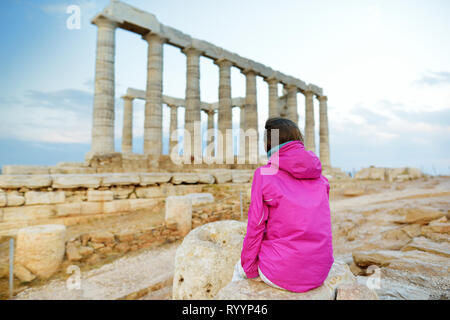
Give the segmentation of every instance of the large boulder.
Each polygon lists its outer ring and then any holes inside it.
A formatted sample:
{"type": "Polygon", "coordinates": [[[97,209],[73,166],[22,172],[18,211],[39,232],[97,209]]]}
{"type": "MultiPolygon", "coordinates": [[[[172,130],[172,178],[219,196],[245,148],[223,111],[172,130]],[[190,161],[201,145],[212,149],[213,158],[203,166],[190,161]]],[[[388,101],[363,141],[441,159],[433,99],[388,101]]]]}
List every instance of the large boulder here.
{"type": "Polygon", "coordinates": [[[177,250],[175,260],[175,270],[173,284],[173,299],[212,299],[217,293],[222,288],[231,281],[235,265],[239,259],[242,248],[243,239],[246,232],[246,225],[245,223],[232,220],[215,222],[203,225],[191,231],[184,239],[181,245],[177,250]]]}
{"type": "Polygon", "coordinates": [[[332,300],[336,299],[338,289],[344,286],[346,291],[353,287],[351,297],[348,295],[341,297],[341,299],[376,299],[376,294],[368,294],[371,290],[368,288],[356,290],[354,288],[356,284],[356,278],[352,273],[347,264],[341,261],[335,261],[325,282],[318,288],[302,293],[298,293],[277,289],[269,286],[263,282],[251,280],[246,280],[231,282],[217,293],[215,300],[332,300]]]}
{"type": "Polygon", "coordinates": [[[17,263],[23,266],[37,276],[45,279],[48,278],[56,272],[63,260],[65,249],[65,243],[66,227],[63,225],[41,225],[19,229],[17,236],[16,252],[15,259],[17,263]]]}

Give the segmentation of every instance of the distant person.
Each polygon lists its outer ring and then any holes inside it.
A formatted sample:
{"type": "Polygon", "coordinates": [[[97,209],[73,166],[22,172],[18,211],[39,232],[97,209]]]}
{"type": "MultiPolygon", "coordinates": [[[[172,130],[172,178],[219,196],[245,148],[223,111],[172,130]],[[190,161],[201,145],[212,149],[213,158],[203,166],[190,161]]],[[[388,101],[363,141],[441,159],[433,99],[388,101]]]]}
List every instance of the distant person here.
{"type": "Polygon", "coordinates": [[[322,170],[320,160],[313,152],[305,150],[302,135],[298,127],[293,121],[282,118],[271,118],[266,121],[264,138],[265,148],[268,153],[268,164],[257,169],[254,174],[251,192],[251,200],[248,216],[247,232],[243,244],[241,259],[235,266],[233,281],[249,278],[262,281],[274,287],[295,292],[305,292],[320,286],[326,279],[333,263],[332,237],[329,201],[329,184],[327,179],[321,174],[322,170]],[[271,145],[272,135],[278,129],[279,139],[276,145],[271,145]]]}

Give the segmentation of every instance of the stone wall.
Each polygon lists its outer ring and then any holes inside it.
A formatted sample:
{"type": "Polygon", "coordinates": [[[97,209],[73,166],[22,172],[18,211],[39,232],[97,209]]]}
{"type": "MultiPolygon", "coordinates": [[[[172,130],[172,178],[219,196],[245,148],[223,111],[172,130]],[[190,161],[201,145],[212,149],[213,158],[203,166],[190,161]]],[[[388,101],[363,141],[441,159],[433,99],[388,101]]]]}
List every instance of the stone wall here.
{"type": "MultiPolygon", "coordinates": [[[[183,172],[175,173],[134,173],[122,174],[118,173],[106,174],[40,174],[18,175],[0,175],[0,235],[14,235],[19,228],[39,224],[63,224],[67,226],[105,217],[109,215],[125,214],[145,210],[161,210],[161,205],[166,197],[174,195],[183,195],[188,193],[201,192],[204,185],[219,183],[246,183],[250,181],[253,174],[252,170],[216,170],[212,172],[204,171],[187,173],[183,172]]],[[[194,223],[197,223],[197,217],[194,217],[194,223]]]]}
{"type": "Polygon", "coordinates": [[[82,174],[109,173],[149,172],[191,172],[195,170],[232,169],[253,170],[267,162],[267,160],[263,155],[259,160],[258,164],[237,164],[239,158],[235,157],[234,164],[195,164],[175,165],[168,155],[154,156],[150,155],[118,153],[112,153],[110,154],[94,156],[85,162],[62,162],[52,166],[26,165],[4,165],[2,168],[2,174],[8,175],[27,174],[82,174]]]}

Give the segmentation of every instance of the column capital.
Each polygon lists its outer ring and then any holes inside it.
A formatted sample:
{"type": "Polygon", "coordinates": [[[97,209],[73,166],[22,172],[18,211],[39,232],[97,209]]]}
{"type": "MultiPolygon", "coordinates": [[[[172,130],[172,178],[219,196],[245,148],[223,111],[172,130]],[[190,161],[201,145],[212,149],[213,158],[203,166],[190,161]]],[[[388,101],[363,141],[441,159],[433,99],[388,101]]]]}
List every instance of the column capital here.
{"type": "Polygon", "coordinates": [[[271,76],[266,78],[263,80],[269,84],[277,84],[281,81],[279,79],[273,76],[271,76]]]}
{"type": "Polygon", "coordinates": [[[321,102],[326,102],[328,99],[328,97],[326,96],[317,96],[318,100],[321,102]]]}
{"type": "Polygon", "coordinates": [[[214,64],[215,64],[219,66],[220,67],[222,67],[229,68],[233,66],[233,63],[225,58],[220,58],[216,60],[215,59],[214,64]]]}
{"type": "Polygon", "coordinates": [[[168,40],[168,38],[163,36],[160,34],[153,32],[152,33],[151,31],[146,34],[142,36],[142,39],[146,40],[148,42],[153,41],[157,41],[162,44],[167,42],[168,40]]]}
{"type": "Polygon", "coordinates": [[[305,96],[314,95],[314,92],[312,90],[306,89],[307,90],[303,90],[302,92],[305,96]]]}
{"type": "Polygon", "coordinates": [[[294,89],[297,93],[299,90],[298,86],[297,86],[293,84],[284,84],[284,88],[289,92],[290,91],[294,91],[294,89]]]}
{"type": "Polygon", "coordinates": [[[100,14],[96,16],[91,20],[91,23],[97,25],[97,27],[101,27],[113,29],[117,28],[119,25],[121,23],[115,20],[110,17],[103,14],[100,14]]]}
{"type": "Polygon", "coordinates": [[[178,105],[170,103],[168,104],[167,102],[166,104],[170,109],[174,108],[178,108],[178,105]]]}
{"type": "Polygon", "coordinates": [[[182,47],[181,52],[182,52],[186,55],[202,56],[204,53],[205,52],[192,46],[188,46],[183,48],[182,47]]]}
{"type": "Polygon", "coordinates": [[[242,70],[241,69],[241,73],[245,75],[254,75],[256,76],[258,74],[254,69],[250,68],[246,68],[242,70]]]}
{"type": "Polygon", "coordinates": [[[127,95],[125,95],[121,97],[123,100],[131,100],[131,101],[135,99],[135,97],[133,96],[127,95]]]}

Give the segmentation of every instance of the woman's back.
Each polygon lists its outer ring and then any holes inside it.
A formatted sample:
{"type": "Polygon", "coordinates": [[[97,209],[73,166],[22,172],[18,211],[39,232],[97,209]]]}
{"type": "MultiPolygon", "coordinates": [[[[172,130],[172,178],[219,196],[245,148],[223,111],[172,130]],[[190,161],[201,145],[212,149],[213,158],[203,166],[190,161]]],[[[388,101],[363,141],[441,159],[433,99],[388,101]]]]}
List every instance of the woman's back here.
{"type": "Polygon", "coordinates": [[[305,150],[303,144],[299,141],[292,141],[282,146],[278,152],[271,156],[268,165],[258,168],[255,172],[252,188],[252,195],[247,233],[241,258],[244,269],[251,276],[256,266],[273,283],[285,289],[296,292],[304,292],[321,285],[326,278],[333,262],[331,227],[329,201],[329,185],[327,179],[321,175],[321,163],[315,154],[305,150]],[[258,238],[262,238],[256,260],[254,259],[255,251],[258,246],[258,238]]]}

